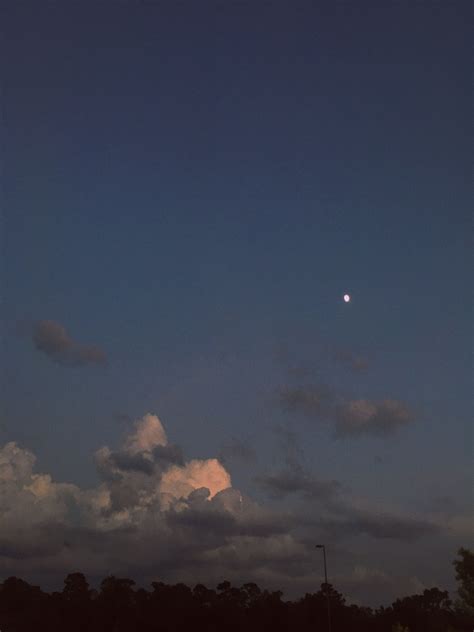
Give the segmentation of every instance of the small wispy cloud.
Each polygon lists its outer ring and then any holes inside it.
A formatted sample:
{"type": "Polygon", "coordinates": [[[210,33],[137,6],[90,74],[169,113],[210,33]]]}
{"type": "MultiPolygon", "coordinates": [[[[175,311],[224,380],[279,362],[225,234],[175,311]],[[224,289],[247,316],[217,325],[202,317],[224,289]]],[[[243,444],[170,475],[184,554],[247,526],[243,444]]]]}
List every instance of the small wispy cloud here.
{"type": "Polygon", "coordinates": [[[369,368],[369,361],[367,357],[363,355],[355,353],[349,349],[338,347],[330,351],[331,360],[354,373],[365,373],[369,368]]]}
{"type": "Polygon", "coordinates": [[[278,400],[281,406],[286,412],[297,413],[312,419],[332,423],[336,437],[347,437],[365,435],[387,435],[414,421],[416,415],[405,403],[396,399],[373,400],[367,399],[346,399],[324,385],[309,384],[297,387],[287,386],[278,389],[277,394],[278,400]]]}
{"type": "Polygon", "coordinates": [[[286,469],[276,473],[258,476],[254,481],[272,496],[276,498],[282,498],[291,494],[298,494],[308,499],[328,499],[334,497],[340,490],[342,486],[338,481],[332,480],[319,480],[302,470],[286,469]]]}
{"type": "Polygon", "coordinates": [[[363,434],[376,434],[381,435],[393,433],[397,428],[407,424],[414,420],[414,414],[402,401],[391,399],[387,399],[380,401],[376,401],[364,399],[349,401],[338,408],[335,414],[336,426],[336,433],[340,436],[351,436],[363,434]]]}
{"type": "Polygon", "coordinates": [[[240,461],[246,463],[250,463],[256,459],[256,452],[249,440],[233,438],[233,439],[221,447],[218,456],[219,461],[225,463],[231,461],[240,461]]]}
{"type": "Polygon", "coordinates": [[[279,388],[277,395],[281,405],[287,412],[297,412],[310,417],[324,417],[330,415],[336,401],[336,397],[334,393],[329,387],[319,384],[306,384],[304,385],[295,387],[291,386],[286,386],[279,388]]]}
{"type": "Polygon", "coordinates": [[[102,349],[95,345],[90,345],[79,343],[73,340],[67,332],[64,326],[55,321],[49,320],[43,320],[36,323],[33,329],[32,339],[37,350],[43,353],[56,363],[68,367],[78,367],[92,365],[105,365],[107,361],[106,354],[102,349]]]}

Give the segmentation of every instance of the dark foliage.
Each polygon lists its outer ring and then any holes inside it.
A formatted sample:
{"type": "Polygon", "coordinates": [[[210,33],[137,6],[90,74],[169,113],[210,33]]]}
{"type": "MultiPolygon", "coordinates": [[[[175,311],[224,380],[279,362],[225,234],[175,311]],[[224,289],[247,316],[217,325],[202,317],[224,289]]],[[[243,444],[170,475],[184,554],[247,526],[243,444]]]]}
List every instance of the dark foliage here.
{"type": "Polygon", "coordinates": [[[456,578],[459,584],[458,594],[460,598],[457,604],[458,609],[468,614],[474,615],[474,553],[467,549],[461,547],[458,552],[460,559],[456,559],[453,563],[456,571],[456,578]]]}
{"type": "MultiPolygon", "coordinates": [[[[109,576],[102,581],[99,591],[91,590],[83,574],[76,572],[66,576],[62,592],[46,593],[20,579],[11,576],[0,585],[0,632],[26,632],[47,630],[51,632],[181,632],[195,631],[216,632],[244,632],[327,631],[329,612],[332,632],[362,631],[371,632],[472,632],[473,618],[463,610],[453,606],[447,592],[432,588],[420,594],[398,599],[389,607],[376,610],[347,604],[343,596],[330,584],[323,584],[318,592],[306,595],[295,601],[283,601],[281,592],[262,590],[254,583],[247,583],[238,588],[225,581],[212,590],[199,583],[192,589],[184,584],[168,585],[161,582],[153,582],[150,591],[136,587],[133,580],[109,576]]],[[[465,575],[457,569],[462,588],[466,583],[465,575]]]]}

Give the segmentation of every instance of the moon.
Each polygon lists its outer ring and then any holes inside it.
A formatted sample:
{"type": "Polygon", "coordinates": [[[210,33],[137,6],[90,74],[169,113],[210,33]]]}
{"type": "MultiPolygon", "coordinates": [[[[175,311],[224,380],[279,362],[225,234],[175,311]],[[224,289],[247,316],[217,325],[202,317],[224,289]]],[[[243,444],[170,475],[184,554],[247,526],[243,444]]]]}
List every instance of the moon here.
{"type": "Polygon", "coordinates": [[[344,302],[349,303],[351,299],[350,295],[348,294],[344,294],[343,298],[344,302]]]}

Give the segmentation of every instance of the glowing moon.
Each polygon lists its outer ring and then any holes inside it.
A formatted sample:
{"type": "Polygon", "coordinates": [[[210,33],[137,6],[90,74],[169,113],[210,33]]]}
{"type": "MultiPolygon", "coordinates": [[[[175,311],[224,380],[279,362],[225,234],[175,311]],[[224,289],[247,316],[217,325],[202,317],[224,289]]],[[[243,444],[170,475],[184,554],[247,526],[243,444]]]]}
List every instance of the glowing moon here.
{"type": "Polygon", "coordinates": [[[350,295],[349,294],[345,294],[343,297],[344,302],[349,303],[351,299],[350,295]]]}

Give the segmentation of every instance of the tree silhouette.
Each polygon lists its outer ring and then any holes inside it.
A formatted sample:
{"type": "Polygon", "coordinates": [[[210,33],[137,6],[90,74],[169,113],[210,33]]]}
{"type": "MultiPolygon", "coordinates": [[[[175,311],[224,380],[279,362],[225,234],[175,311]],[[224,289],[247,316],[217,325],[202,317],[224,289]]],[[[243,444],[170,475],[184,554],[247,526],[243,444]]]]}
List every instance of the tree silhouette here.
{"type": "Polygon", "coordinates": [[[200,583],[191,588],[181,583],[170,585],[157,581],[153,582],[150,589],[136,588],[134,580],[111,575],[103,579],[98,592],[91,589],[84,575],[79,572],[72,572],[65,578],[63,592],[43,593],[40,588],[15,577],[8,578],[0,586],[0,631],[5,632],[29,632],[46,630],[50,632],[211,632],[327,632],[327,602],[331,607],[332,632],[472,632],[472,618],[467,611],[472,602],[472,553],[462,548],[455,563],[462,608],[454,608],[447,592],[436,588],[425,589],[422,594],[408,596],[398,599],[389,607],[374,610],[356,605],[347,605],[345,597],[330,584],[322,584],[320,590],[294,601],[285,601],[281,592],[264,590],[251,581],[237,588],[228,581],[221,582],[214,591],[200,583]]]}
{"type": "Polygon", "coordinates": [[[456,579],[460,585],[459,584],[458,592],[460,599],[458,603],[459,607],[468,613],[474,616],[474,553],[466,548],[460,548],[458,554],[461,559],[457,559],[453,562],[456,573],[456,579]]]}
{"type": "Polygon", "coordinates": [[[84,605],[89,602],[92,592],[89,587],[89,585],[85,577],[82,573],[76,572],[68,575],[67,576],[64,581],[64,586],[62,594],[65,600],[65,601],[76,604],[84,605]]]}
{"type": "Polygon", "coordinates": [[[59,615],[64,623],[68,623],[69,629],[73,632],[79,632],[87,628],[90,624],[93,617],[93,600],[96,595],[96,591],[90,589],[89,585],[84,575],[78,572],[68,574],[64,581],[64,587],[62,593],[54,593],[50,601],[51,608],[59,615]]]}
{"type": "Polygon", "coordinates": [[[8,632],[9,628],[16,630],[38,629],[42,624],[42,611],[46,600],[46,596],[39,587],[31,585],[21,579],[14,577],[10,577],[3,582],[0,592],[0,628],[8,632]]]}

